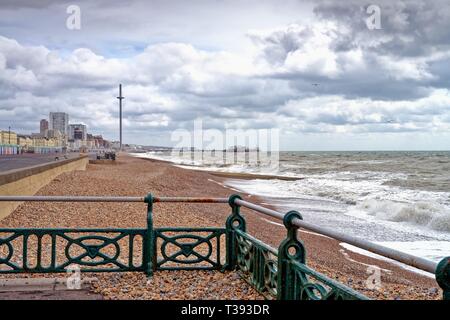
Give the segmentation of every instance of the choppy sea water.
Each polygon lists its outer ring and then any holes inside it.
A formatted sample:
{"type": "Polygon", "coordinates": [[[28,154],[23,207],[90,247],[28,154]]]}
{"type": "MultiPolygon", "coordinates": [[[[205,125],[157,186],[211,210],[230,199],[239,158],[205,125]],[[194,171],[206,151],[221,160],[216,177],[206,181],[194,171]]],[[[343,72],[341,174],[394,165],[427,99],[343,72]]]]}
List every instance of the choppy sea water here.
{"type": "Polygon", "coordinates": [[[200,170],[211,170],[231,172],[243,172],[298,177],[296,181],[258,179],[248,180],[229,179],[225,185],[243,192],[261,196],[282,211],[295,209],[302,213],[305,220],[410,253],[436,261],[450,254],[450,151],[412,151],[410,152],[280,152],[277,168],[265,168],[252,163],[237,163],[225,164],[211,160],[206,156],[199,160],[192,161],[169,152],[155,152],[138,155],[146,157],[170,161],[183,167],[200,170]]]}

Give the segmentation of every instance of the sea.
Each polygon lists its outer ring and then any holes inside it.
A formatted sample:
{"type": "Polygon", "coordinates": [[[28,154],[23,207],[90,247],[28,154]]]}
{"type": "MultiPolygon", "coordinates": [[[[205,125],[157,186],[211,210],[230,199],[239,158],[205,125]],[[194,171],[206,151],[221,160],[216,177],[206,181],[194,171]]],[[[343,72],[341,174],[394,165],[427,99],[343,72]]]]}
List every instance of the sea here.
{"type": "MultiPolygon", "coordinates": [[[[139,154],[135,156],[164,160],[186,169],[256,174],[254,179],[227,179],[225,185],[231,192],[237,191],[262,197],[265,204],[273,204],[281,213],[297,209],[306,221],[337,230],[343,233],[358,237],[437,262],[445,256],[450,256],[450,151],[332,151],[317,152],[299,151],[278,153],[276,166],[264,166],[254,161],[233,161],[225,163],[216,160],[222,156],[194,156],[189,152],[154,151],[139,154]],[[266,179],[258,178],[258,174],[279,176],[281,179],[266,179]],[[283,180],[282,177],[290,177],[296,180],[283,180]]],[[[347,250],[363,253],[361,250],[348,245],[342,244],[347,250]]]]}

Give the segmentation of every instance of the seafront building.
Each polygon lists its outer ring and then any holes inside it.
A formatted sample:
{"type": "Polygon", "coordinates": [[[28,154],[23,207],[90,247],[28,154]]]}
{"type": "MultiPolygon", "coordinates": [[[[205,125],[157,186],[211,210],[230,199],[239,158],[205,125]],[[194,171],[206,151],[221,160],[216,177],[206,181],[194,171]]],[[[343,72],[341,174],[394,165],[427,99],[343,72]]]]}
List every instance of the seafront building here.
{"type": "Polygon", "coordinates": [[[70,124],[69,127],[69,139],[72,140],[80,140],[85,142],[87,139],[87,130],[86,125],[82,124],[70,124]]]}
{"type": "Polygon", "coordinates": [[[49,117],[49,130],[59,130],[67,139],[69,135],[69,116],[67,113],[61,112],[50,112],[49,117]]]}
{"type": "Polygon", "coordinates": [[[27,135],[20,135],[20,133],[17,137],[18,141],[19,148],[20,148],[22,153],[27,152],[27,153],[32,151],[33,144],[34,142],[31,136],[27,135]]]}
{"type": "Polygon", "coordinates": [[[0,154],[7,154],[9,155],[18,153],[19,147],[17,143],[17,135],[16,133],[9,130],[7,131],[2,130],[1,132],[0,130],[0,154]]]}
{"type": "Polygon", "coordinates": [[[42,154],[50,153],[61,152],[63,147],[62,140],[57,138],[51,138],[40,136],[35,136],[31,138],[32,143],[31,147],[27,147],[27,152],[30,152],[42,154]]]}
{"type": "Polygon", "coordinates": [[[111,142],[103,138],[102,135],[96,135],[88,134],[87,137],[87,144],[88,148],[93,149],[108,149],[112,147],[112,146],[111,142]]]}
{"type": "Polygon", "coordinates": [[[9,155],[25,153],[49,153],[62,152],[63,146],[61,136],[52,137],[48,137],[44,136],[39,133],[35,133],[31,135],[18,134],[12,131],[6,131],[2,130],[0,133],[0,155],[9,155]]]}
{"type": "Polygon", "coordinates": [[[69,124],[69,114],[61,112],[50,112],[48,121],[45,119],[41,119],[39,125],[39,133],[32,133],[31,135],[23,134],[18,134],[9,130],[0,130],[0,155],[6,155],[28,153],[53,153],[64,152],[68,150],[73,152],[100,149],[108,149],[112,147],[111,143],[100,135],[95,136],[87,132],[87,126],[84,124],[69,124]]]}
{"type": "Polygon", "coordinates": [[[86,125],[82,124],[70,124],[69,127],[68,146],[70,150],[79,150],[87,147],[87,129],[86,125]]]}
{"type": "Polygon", "coordinates": [[[15,132],[9,131],[3,131],[3,129],[0,133],[0,143],[5,144],[16,145],[17,143],[17,135],[15,132]]]}
{"type": "Polygon", "coordinates": [[[49,122],[45,119],[41,119],[40,124],[40,134],[41,134],[45,136],[46,135],[48,130],[49,130],[49,122]]]}
{"type": "Polygon", "coordinates": [[[63,144],[64,137],[62,133],[58,130],[48,130],[46,133],[45,137],[49,138],[53,138],[59,140],[61,145],[63,144]]]}

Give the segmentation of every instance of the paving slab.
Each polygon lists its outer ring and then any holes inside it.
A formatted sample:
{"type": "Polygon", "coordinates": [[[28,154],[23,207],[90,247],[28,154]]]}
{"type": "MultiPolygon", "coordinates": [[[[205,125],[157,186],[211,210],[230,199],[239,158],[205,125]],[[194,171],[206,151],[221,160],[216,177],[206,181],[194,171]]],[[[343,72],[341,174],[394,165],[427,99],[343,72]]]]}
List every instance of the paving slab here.
{"type": "Polygon", "coordinates": [[[82,280],[80,289],[68,289],[65,278],[16,278],[12,279],[0,279],[0,300],[104,300],[102,295],[91,292],[90,287],[91,283],[98,280],[95,278],[86,278],[82,280]]]}

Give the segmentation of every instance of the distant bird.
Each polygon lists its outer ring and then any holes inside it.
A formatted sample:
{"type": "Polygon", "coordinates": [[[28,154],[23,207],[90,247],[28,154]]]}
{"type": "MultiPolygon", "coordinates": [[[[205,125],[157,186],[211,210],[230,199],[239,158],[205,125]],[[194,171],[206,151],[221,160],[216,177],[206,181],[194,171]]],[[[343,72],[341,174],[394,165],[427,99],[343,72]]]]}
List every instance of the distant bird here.
{"type": "Polygon", "coordinates": [[[385,122],[389,123],[393,123],[396,121],[392,119],[390,119],[385,122]]]}
{"type": "Polygon", "coordinates": [[[311,84],[316,87],[319,86],[319,85],[320,84],[316,83],[311,84]]]}

